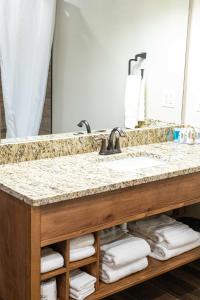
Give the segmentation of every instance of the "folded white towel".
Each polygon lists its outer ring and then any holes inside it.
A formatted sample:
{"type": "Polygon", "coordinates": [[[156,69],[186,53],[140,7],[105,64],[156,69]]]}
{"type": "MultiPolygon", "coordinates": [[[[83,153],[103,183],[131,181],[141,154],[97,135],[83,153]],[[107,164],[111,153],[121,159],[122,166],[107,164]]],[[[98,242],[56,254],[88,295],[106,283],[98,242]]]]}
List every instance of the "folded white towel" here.
{"type": "Polygon", "coordinates": [[[93,246],[88,246],[90,247],[86,247],[78,249],[74,249],[70,250],[70,262],[72,262],[80,260],[93,256],[95,253],[95,247],[93,246]]]}
{"type": "Polygon", "coordinates": [[[188,227],[186,228],[178,228],[174,230],[173,231],[173,227],[170,231],[162,231],[159,233],[162,238],[163,236],[164,241],[161,244],[170,250],[170,249],[174,249],[185,246],[186,245],[194,242],[199,239],[199,233],[188,227]]]}
{"type": "Polygon", "coordinates": [[[44,248],[42,249],[41,258],[41,272],[42,274],[48,272],[58,269],[64,266],[64,260],[63,256],[59,253],[50,248],[44,248]]]}
{"type": "Polygon", "coordinates": [[[102,260],[104,264],[105,262],[108,266],[117,268],[132,262],[136,261],[145,257],[149,255],[150,251],[150,247],[148,243],[143,239],[136,237],[129,236],[127,238],[105,245],[101,247],[102,255],[102,260]]]}
{"type": "Polygon", "coordinates": [[[186,245],[182,247],[178,247],[180,248],[170,250],[166,248],[162,245],[158,244],[155,244],[154,247],[152,245],[152,251],[150,254],[150,256],[158,260],[164,261],[184,253],[200,246],[200,237],[199,239],[192,243],[186,245]]]}
{"type": "Polygon", "coordinates": [[[87,247],[94,245],[95,239],[93,234],[86,234],[86,235],[70,240],[70,250],[75,249],[77,249],[87,247]]]}
{"type": "Polygon", "coordinates": [[[179,247],[182,247],[195,241],[199,238],[198,233],[196,232],[187,225],[186,225],[175,220],[170,224],[164,225],[163,223],[163,219],[170,222],[170,219],[174,220],[168,217],[166,219],[164,215],[163,218],[153,219],[153,225],[151,220],[146,219],[146,224],[145,226],[145,221],[138,223],[141,225],[135,224],[133,223],[129,225],[130,230],[134,233],[140,234],[147,239],[151,239],[153,241],[162,245],[168,249],[175,249],[179,247]],[[160,225],[158,225],[159,220],[161,220],[160,225]],[[149,224],[150,222],[150,226],[149,228],[149,224]]]}
{"type": "Polygon", "coordinates": [[[115,282],[123,278],[132,274],[140,271],[144,269],[148,266],[148,262],[147,258],[143,258],[143,259],[137,261],[133,263],[125,265],[124,266],[117,269],[118,268],[115,269],[111,268],[105,264],[102,264],[100,274],[101,280],[106,283],[110,283],[115,282]]]}
{"type": "Polygon", "coordinates": [[[93,286],[87,289],[82,290],[84,291],[77,292],[76,290],[70,289],[70,297],[73,299],[79,300],[83,300],[95,292],[95,289],[94,284],[93,286]]]}
{"type": "Polygon", "coordinates": [[[41,285],[40,299],[43,300],[57,300],[57,290],[56,279],[50,279],[52,280],[42,282],[41,285]]]}
{"type": "Polygon", "coordinates": [[[171,226],[171,225],[176,223],[176,220],[173,219],[165,215],[161,215],[159,216],[153,217],[147,218],[147,219],[134,222],[130,222],[128,225],[128,229],[142,234],[145,236],[149,237],[156,242],[159,242],[163,241],[163,238],[160,238],[159,234],[158,237],[155,231],[160,229],[166,226],[171,226]]]}
{"type": "Polygon", "coordinates": [[[79,292],[80,291],[89,287],[91,287],[91,285],[96,283],[96,278],[90,275],[89,274],[78,269],[73,271],[70,274],[70,288],[79,292]]]}

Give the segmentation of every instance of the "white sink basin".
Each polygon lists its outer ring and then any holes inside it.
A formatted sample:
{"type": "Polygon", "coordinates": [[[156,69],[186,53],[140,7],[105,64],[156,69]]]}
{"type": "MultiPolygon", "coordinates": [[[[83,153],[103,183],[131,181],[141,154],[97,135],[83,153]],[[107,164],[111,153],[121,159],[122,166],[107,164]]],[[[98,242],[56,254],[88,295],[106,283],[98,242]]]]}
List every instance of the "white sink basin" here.
{"type": "Polygon", "coordinates": [[[110,169],[114,171],[123,172],[131,172],[136,171],[140,169],[151,168],[151,167],[160,166],[166,164],[166,162],[160,159],[150,157],[146,156],[140,156],[138,157],[131,157],[120,159],[118,159],[110,161],[102,162],[103,167],[110,169]]]}

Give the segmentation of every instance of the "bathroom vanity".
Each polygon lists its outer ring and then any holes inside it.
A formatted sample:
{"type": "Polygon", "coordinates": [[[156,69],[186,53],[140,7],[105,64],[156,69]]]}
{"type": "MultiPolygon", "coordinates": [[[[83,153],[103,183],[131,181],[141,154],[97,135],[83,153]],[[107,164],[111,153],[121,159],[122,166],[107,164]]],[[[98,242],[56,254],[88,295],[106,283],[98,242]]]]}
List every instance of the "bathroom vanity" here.
{"type": "Polygon", "coordinates": [[[167,142],[123,148],[123,153],[106,157],[98,155],[98,152],[92,152],[1,165],[0,170],[0,201],[1,205],[0,214],[0,300],[40,300],[40,281],[56,277],[58,288],[58,296],[60,300],[69,300],[69,272],[78,268],[82,268],[97,278],[96,292],[86,299],[100,299],[140,283],[200,258],[200,247],[165,262],[149,259],[149,265],[147,269],[111,284],[102,283],[99,279],[99,265],[100,247],[99,232],[105,228],[195,204],[200,202],[200,145],[176,145],[172,142],[167,142]],[[96,254],[89,258],[75,262],[69,263],[69,242],[71,238],[80,236],[88,233],[95,233],[96,240],[95,244],[96,254]],[[41,247],[50,246],[62,254],[65,260],[65,266],[60,269],[40,275],[40,267],[41,247]],[[149,158],[158,164],[151,164],[147,167],[134,168],[134,158],[149,158]],[[133,171],[123,168],[123,163],[128,159],[129,163],[133,158],[133,171]]]}

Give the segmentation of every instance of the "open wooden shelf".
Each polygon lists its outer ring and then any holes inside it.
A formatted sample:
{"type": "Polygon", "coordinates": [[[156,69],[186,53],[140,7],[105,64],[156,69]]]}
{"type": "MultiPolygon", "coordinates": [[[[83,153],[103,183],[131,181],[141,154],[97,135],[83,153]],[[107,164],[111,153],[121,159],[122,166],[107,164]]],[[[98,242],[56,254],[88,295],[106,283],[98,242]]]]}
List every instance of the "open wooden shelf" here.
{"type": "Polygon", "coordinates": [[[41,275],[41,281],[47,280],[58,276],[66,273],[67,271],[68,270],[64,267],[62,268],[61,268],[54,270],[53,271],[42,274],[41,275]]]}
{"type": "Polygon", "coordinates": [[[115,283],[107,284],[100,282],[100,289],[90,296],[86,298],[87,300],[102,299],[113,294],[141,283],[145,281],[153,278],[163,274],[177,268],[196,260],[200,258],[200,247],[178,256],[167,261],[162,262],[151,258],[149,258],[149,266],[144,270],[127,277],[115,283]]]}
{"type": "Polygon", "coordinates": [[[97,262],[97,260],[98,260],[96,256],[93,256],[82,260],[69,263],[69,269],[70,271],[73,270],[89,265],[95,262],[97,262]]]}

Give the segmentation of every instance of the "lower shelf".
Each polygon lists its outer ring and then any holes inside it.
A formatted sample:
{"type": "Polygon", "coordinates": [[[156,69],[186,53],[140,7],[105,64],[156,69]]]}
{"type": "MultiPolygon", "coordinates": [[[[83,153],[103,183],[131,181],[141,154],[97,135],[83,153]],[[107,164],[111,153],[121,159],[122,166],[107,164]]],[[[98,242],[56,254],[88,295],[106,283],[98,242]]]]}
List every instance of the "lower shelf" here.
{"type": "Polygon", "coordinates": [[[198,259],[200,259],[200,247],[178,256],[167,261],[162,262],[151,258],[149,258],[149,266],[145,270],[132,275],[125,278],[115,283],[110,284],[100,283],[100,287],[99,290],[87,298],[87,300],[102,299],[113,294],[141,283],[145,281],[153,278],[165,273],[182,266],[198,259]]]}
{"type": "Polygon", "coordinates": [[[41,274],[41,281],[47,280],[58,276],[64,274],[66,274],[66,268],[64,267],[47,273],[41,274]]]}

